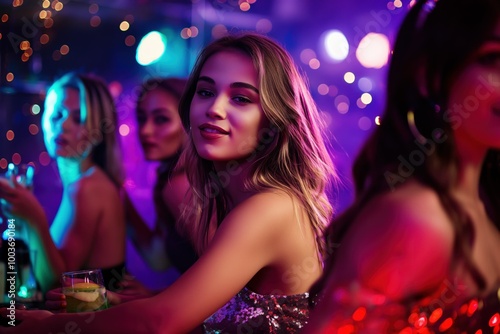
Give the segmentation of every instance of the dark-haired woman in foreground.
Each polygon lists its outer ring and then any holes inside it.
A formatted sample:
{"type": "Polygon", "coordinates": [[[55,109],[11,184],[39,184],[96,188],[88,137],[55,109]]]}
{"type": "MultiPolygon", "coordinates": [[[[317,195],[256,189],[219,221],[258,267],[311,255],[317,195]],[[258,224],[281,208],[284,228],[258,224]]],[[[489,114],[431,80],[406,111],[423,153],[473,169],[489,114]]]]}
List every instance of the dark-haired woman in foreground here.
{"type": "Polygon", "coordinates": [[[394,49],[388,80],[387,106],[380,125],[365,145],[355,163],[354,172],[357,194],[354,204],[330,226],[327,235],[328,249],[331,254],[322,278],[312,291],[323,291],[322,300],[313,312],[306,333],[330,333],[342,330],[357,333],[497,333],[500,329],[500,28],[500,2],[496,0],[440,0],[436,1],[417,1],[402,24],[394,49]]]}

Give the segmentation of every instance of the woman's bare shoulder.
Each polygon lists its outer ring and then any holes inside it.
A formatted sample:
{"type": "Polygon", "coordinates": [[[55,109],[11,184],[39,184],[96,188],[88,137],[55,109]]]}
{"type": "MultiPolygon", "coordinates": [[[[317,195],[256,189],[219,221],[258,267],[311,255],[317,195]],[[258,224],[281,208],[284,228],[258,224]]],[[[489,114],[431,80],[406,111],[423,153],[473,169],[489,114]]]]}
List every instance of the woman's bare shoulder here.
{"type": "Polygon", "coordinates": [[[428,227],[432,230],[437,229],[443,229],[447,230],[451,227],[450,223],[450,219],[443,206],[438,195],[433,189],[416,182],[408,182],[407,184],[395,190],[377,196],[366,205],[358,217],[363,220],[369,217],[376,219],[382,225],[388,224],[395,228],[404,228],[405,226],[422,227],[428,227]]]}
{"type": "Polygon", "coordinates": [[[343,280],[350,280],[354,277],[360,277],[364,282],[397,298],[409,293],[422,290],[440,282],[447,274],[452,254],[454,238],[454,231],[449,217],[441,204],[439,197],[433,190],[415,182],[411,182],[396,190],[380,195],[369,202],[361,211],[352,223],[342,242],[339,254],[339,265],[346,269],[341,275],[343,280]],[[388,286],[389,281],[395,283],[388,286]],[[404,271],[405,275],[401,276],[404,271]]]}
{"type": "Polygon", "coordinates": [[[299,200],[288,194],[282,191],[263,191],[255,194],[246,199],[236,206],[226,217],[225,221],[238,225],[248,224],[251,222],[251,228],[257,230],[261,229],[266,230],[268,235],[283,233],[285,228],[289,229],[293,226],[299,226],[299,224],[293,224],[293,221],[297,221],[304,216],[303,208],[299,205],[299,200]]]}
{"type": "Polygon", "coordinates": [[[235,209],[239,211],[253,211],[253,215],[261,213],[280,214],[293,213],[296,205],[299,205],[299,200],[293,196],[283,191],[273,190],[259,192],[251,196],[237,206],[235,209]]]}
{"type": "Polygon", "coordinates": [[[75,196],[90,199],[96,199],[107,198],[109,200],[119,199],[119,189],[104,172],[103,170],[98,167],[92,167],[84,173],[82,175],[76,182],[71,183],[68,187],[69,192],[75,196]]]}

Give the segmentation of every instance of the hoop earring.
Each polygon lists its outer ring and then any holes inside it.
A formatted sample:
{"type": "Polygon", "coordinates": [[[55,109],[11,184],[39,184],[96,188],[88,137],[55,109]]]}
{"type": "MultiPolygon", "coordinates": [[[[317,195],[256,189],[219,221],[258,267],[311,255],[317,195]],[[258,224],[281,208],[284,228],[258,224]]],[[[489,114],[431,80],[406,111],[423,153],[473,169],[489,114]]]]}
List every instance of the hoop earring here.
{"type": "Polygon", "coordinates": [[[415,120],[414,112],[410,109],[407,113],[407,120],[409,127],[409,128],[413,135],[416,139],[418,141],[422,144],[425,144],[428,140],[421,134],[416,125],[415,120]]]}
{"type": "MultiPolygon", "coordinates": [[[[409,128],[411,132],[418,142],[422,144],[424,144],[429,140],[424,136],[423,136],[416,126],[415,117],[414,111],[410,109],[407,113],[407,120],[409,128]]],[[[425,108],[429,108],[433,110],[435,118],[436,117],[441,117],[441,109],[440,105],[431,101],[427,99],[425,101],[425,108]]]]}

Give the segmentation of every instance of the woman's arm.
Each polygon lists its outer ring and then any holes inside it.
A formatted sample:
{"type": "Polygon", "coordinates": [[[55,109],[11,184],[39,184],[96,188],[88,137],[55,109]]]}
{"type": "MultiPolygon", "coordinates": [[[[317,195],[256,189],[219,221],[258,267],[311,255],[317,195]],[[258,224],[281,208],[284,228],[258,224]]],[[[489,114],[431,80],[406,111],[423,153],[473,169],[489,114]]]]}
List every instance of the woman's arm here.
{"type": "MultiPolygon", "coordinates": [[[[192,267],[171,286],[159,294],[151,298],[128,302],[103,311],[93,313],[93,321],[85,322],[86,317],[81,315],[55,315],[38,322],[39,328],[55,331],[64,331],[66,325],[70,322],[85,332],[94,333],[134,333],[186,333],[200,324],[241,290],[262,268],[275,265],[279,260],[282,250],[279,245],[284,230],[298,223],[293,220],[293,206],[290,198],[282,195],[270,194],[259,194],[241,204],[230,213],[222,223],[206,252],[192,267]]],[[[287,291],[286,282],[277,278],[276,290],[287,291]]],[[[18,326],[20,330],[29,328],[29,321],[18,326]]]]}
{"type": "Polygon", "coordinates": [[[31,261],[34,266],[35,275],[44,293],[48,290],[58,281],[60,275],[65,269],[64,261],[53,241],[49,232],[49,225],[43,208],[32,192],[21,185],[14,181],[14,188],[8,185],[0,184],[0,191],[3,197],[9,204],[9,214],[16,218],[16,224],[23,232],[27,244],[31,250],[36,250],[31,261]]]}

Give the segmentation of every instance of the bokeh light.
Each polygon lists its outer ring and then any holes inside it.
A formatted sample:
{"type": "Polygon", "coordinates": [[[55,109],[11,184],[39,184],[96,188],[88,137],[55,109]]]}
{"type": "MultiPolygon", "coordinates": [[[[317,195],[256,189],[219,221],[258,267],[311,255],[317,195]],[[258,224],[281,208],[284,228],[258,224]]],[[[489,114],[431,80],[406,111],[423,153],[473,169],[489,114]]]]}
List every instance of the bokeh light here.
{"type": "Polygon", "coordinates": [[[358,87],[361,91],[365,92],[369,92],[373,89],[373,85],[372,80],[366,77],[363,77],[359,79],[358,83],[358,87]]]}
{"type": "Polygon", "coordinates": [[[57,11],[61,11],[63,9],[64,5],[62,2],[58,2],[54,4],[54,9],[57,11]]]}
{"type": "Polygon", "coordinates": [[[227,27],[225,25],[221,24],[218,24],[213,27],[211,32],[214,39],[222,37],[228,33],[227,27]]]}
{"type": "Polygon", "coordinates": [[[344,75],[344,81],[349,84],[351,84],[355,81],[355,77],[354,73],[350,72],[346,72],[344,75]]]}
{"type": "Polygon", "coordinates": [[[356,102],[356,104],[359,109],[363,109],[366,108],[366,104],[364,103],[363,102],[361,98],[358,98],[356,102]]]}
{"type": "Polygon", "coordinates": [[[118,81],[113,81],[108,84],[108,88],[112,96],[116,99],[122,93],[123,89],[123,88],[122,84],[118,81]]]}
{"type": "Polygon", "coordinates": [[[46,166],[50,164],[51,159],[49,155],[46,151],[39,153],[39,161],[42,166],[46,166]]]}
{"type": "Polygon", "coordinates": [[[350,101],[348,97],[344,95],[339,95],[334,99],[335,106],[337,110],[340,114],[346,114],[349,110],[350,105],[350,101]]]}
{"type": "Polygon", "coordinates": [[[165,36],[161,33],[157,31],[151,31],[144,36],[139,43],[137,48],[136,55],[136,59],[139,64],[143,66],[146,66],[157,62],[164,53],[166,49],[167,44],[167,40],[165,36]]]}
{"type": "Polygon", "coordinates": [[[361,130],[367,131],[371,129],[372,123],[372,122],[369,117],[363,116],[358,121],[358,125],[361,130]]]}
{"type": "Polygon", "coordinates": [[[30,133],[30,134],[35,135],[39,133],[39,129],[37,125],[35,124],[30,124],[28,129],[30,133]]]}
{"type": "Polygon", "coordinates": [[[21,155],[18,153],[14,153],[12,156],[11,160],[15,165],[19,165],[21,163],[22,159],[21,155]]]}
{"type": "Polygon", "coordinates": [[[310,68],[315,70],[320,68],[320,61],[318,59],[314,58],[309,61],[309,66],[310,68]]]}
{"type": "Polygon", "coordinates": [[[135,37],[132,35],[128,35],[125,39],[125,45],[129,46],[129,47],[134,45],[136,41],[135,37]]]}
{"type": "Polygon", "coordinates": [[[67,55],[69,52],[69,46],[67,45],[63,45],[61,46],[59,52],[60,50],[61,55],[67,55]]]}
{"type": "Polygon", "coordinates": [[[95,28],[99,26],[101,22],[101,18],[99,16],[95,15],[96,16],[92,16],[90,20],[90,26],[95,28]]]}
{"type": "Polygon", "coordinates": [[[241,3],[239,7],[241,9],[239,10],[246,11],[250,10],[250,4],[248,2],[245,2],[241,3]]]}
{"type": "Polygon", "coordinates": [[[324,47],[328,56],[335,61],[341,61],[345,59],[348,55],[349,51],[349,44],[346,37],[341,31],[337,30],[331,30],[325,33],[324,42],[324,47]]]}
{"type": "Polygon", "coordinates": [[[119,134],[122,136],[126,136],[130,134],[130,127],[126,124],[121,124],[119,127],[119,134]]]}
{"type": "Polygon", "coordinates": [[[364,67],[368,68],[372,68],[379,69],[387,64],[390,51],[390,45],[387,36],[377,33],[369,33],[364,37],[363,37],[356,51],[356,56],[358,60],[364,67]]]}
{"type": "Polygon", "coordinates": [[[130,26],[129,22],[126,21],[122,21],[119,26],[119,29],[122,31],[127,31],[130,27],[130,26]]]}
{"type": "Polygon", "coordinates": [[[6,138],[8,141],[12,141],[15,137],[15,135],[14,131],[10,130],[9,129],[6,133],[6,138]]]}
{"type": "Polygon", "coordinates": [[[180,34],[183,39],[193,38],[197,36],[198,36],[199,31],[197,27],[193,26],[192,26],[188,28],[184,28],[181,30],[181,34],[180,34]]]}
{"type": "Polygon", "coordinates": [[[94,3],[89,6],[89,13],[91,14],[95,14],[99,11],[99,7],[98,4],[94,3]]]}
{"type": "Polygon", "coordinates": [[[300,54],[300,59],[303,64],[309,64],[310,60],[316,58],[316,54],[314,50],[308,48],[303,50],[302,50],[300,54]]]}
{"type": "Polygon", "coordinates": [[[50,40],[49,35],[45,34],[42,34],[40,37],[40,43],[43,44],[47,44],[49,41],[50,40]]]}
{"type": "Polygon", "coordinates": [[[273,26],[271,21],[269,19],[265,19],[265,18],[257,21],[255,29],[257,32],[265,34],[270,32],[271,31],[273,26]]]}
{"type": "Polygon", "coordinates": [[[54,20],[51,18],[47,18],[44,22],[44,27],[48,29],[52,27],[54,23],[54,20]]]}
{"type": "Polygon", "coordinates": [[[26,40],[22,41],[19,45],[19,49],[24,51],[28,49],[29,47],[30,49],[30,42],[26,40]]]}
{"type": "Polygon", "coordinates": [[[327,95],[329,93],[329,89],[328,85],[324,84],[320,84],[318,87],[318,93],[321,95],[327,95]]]}
{"type": "Polygon", "coordinates": [[[373,99],[371,94],[367,93],[363,93],[361,97],[361,101],[365,104],[367,105],[371,103],[373,99]]]}

